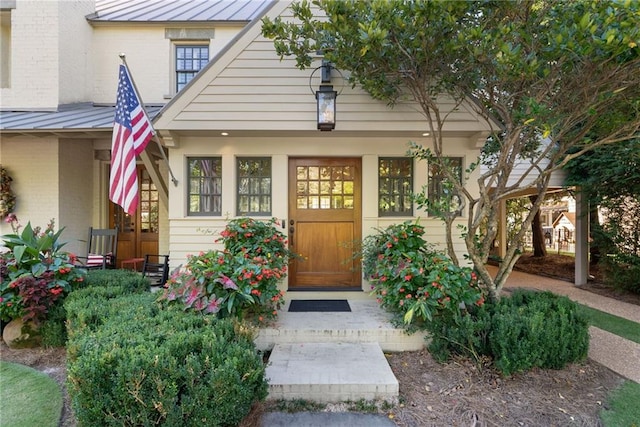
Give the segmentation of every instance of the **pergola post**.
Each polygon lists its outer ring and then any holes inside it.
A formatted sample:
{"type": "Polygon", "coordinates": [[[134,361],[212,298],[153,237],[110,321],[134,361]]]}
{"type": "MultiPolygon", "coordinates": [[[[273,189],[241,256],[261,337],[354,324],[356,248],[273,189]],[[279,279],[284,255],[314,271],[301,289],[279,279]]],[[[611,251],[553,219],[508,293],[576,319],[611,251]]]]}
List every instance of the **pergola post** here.
{"type": "Polygon", "coordinates": [[[589,269],[589,210],[588,201],[584,192],[577,188],[576,194],[576,212],[575,237],[576,241],[575,250],[575,286],[585,285],[588,279],[589,269]]]}

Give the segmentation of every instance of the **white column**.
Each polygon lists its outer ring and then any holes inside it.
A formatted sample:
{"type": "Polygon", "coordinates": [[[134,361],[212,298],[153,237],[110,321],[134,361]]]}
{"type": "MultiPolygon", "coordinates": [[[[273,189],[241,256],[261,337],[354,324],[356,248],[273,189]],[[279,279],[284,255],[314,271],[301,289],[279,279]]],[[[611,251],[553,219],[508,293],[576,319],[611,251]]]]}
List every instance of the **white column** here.
{"type": "Polygon", "coordinates": [[[589,210],[588,201],[585,194],[578,188],[576,192],[576,223],[575,238],[576,242],[575,253],[575,285],[578,286],[586,284],[588,279],[589,265],[589,210]]]}

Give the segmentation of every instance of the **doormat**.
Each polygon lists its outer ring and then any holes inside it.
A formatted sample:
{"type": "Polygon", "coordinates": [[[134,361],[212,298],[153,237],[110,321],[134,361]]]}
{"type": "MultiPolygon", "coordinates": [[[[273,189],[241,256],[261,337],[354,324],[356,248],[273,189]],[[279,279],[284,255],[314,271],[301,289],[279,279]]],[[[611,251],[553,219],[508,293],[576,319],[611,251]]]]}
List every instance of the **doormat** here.
{"type": "Polygon", "coordinates": [[[288,312],[350,312],[351,310],[347,300],[291,300],[288,312]]]}

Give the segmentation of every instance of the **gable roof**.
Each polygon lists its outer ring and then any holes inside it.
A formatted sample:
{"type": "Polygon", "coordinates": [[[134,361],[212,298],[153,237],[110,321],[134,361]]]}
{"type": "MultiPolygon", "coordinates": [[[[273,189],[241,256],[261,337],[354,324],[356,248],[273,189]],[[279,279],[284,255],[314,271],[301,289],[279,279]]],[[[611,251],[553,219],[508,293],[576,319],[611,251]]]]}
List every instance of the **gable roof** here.
{"type": "Polygon", "coordinates": [[[566,218],[571,224],[575,229],[576,212],[562,212],[556,219],[553,223],[552,225],[555,229],[557,227],[562,219],[562,218],[566,218]]]}
{"type": "Polygon", "coordinates": [[[86,17],[89,22],[234,22],[249,22],[262,14],[265,7],[269,4],[271,0],[96,0],[96,12],[86,17]]]}
{"type": "MultiPolygon", "coordinates": [[[[218,53],[198,75],[163,108],[154,121],[155,128],[165,135],[169,132],[185,134],[200,134],[215,131],[254,132],[277,131],[316,131],[316,102],[314,94],[320,82],[320,74],[315,66],[320,66],[320,56],[308,70],[297,69],[295,57],[280,58],[275,51],[273,41],[262,36],[262,21],[257,17],[218,53]]],[[[347,81],[348,71],[334,72],[332,82],[339,95],[337,101],[337,125],[333,135],[339,132],[353,132],[358,134],[382,132],[405,132],[417,137],[428,130],[425,118],[415,102],[400,102],[390,109],[385,102],[376,100],[359,87],[352,88],[347,81]]],[[[457,105],[448,97],[441,97],[440,101],[450,117],[444,130],[470,139],[476,133],[480,141],[489,132],[489,125],[477,115],[469,103],[457,105]]],[[[286,20],[293,19],[289,6],[291,1],[274,1],[270,7],[264,9],[264,16],[274,19],[279,16],[286,20]]]]}

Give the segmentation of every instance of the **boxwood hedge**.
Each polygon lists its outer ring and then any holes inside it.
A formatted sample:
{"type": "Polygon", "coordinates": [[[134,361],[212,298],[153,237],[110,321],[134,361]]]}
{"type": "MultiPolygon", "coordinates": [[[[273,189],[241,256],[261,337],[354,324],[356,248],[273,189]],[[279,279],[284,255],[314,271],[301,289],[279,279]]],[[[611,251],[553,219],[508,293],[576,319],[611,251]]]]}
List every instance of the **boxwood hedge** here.
{"type": "Polygon", "coordinates": [[[178,426],[236,426],[248,413],[254,401],[264,399],[267,394],[267,383],[264,376],[265,367],[248,333],[242,332],[232,320],[217,320],[213,317],[171,309],[160,309],[155,302],[155,295],[149,293],[121,295],[116,285],[106,288],[90,288],[73,293],[65,304],[68,314],[69,341],[68,346],[68,389],[79,425],[90,426],[148,426],[155,425],[178,426]]]}

